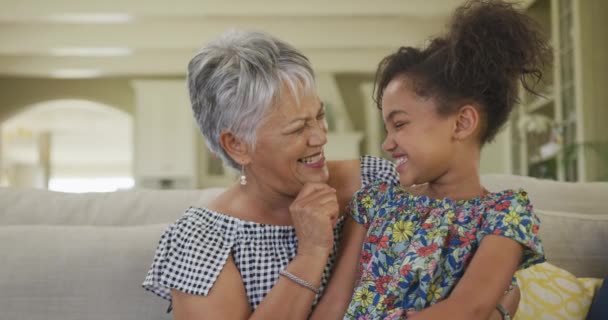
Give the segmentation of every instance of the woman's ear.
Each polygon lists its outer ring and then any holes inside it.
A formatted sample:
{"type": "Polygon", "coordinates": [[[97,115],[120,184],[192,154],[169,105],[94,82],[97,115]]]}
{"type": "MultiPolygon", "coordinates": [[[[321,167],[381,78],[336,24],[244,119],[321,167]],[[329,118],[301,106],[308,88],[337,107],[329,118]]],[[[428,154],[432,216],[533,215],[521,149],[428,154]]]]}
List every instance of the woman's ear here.
{"type": "Polygon", "coordinates": [[[251,160],[250,149],[247,143],[246,143],[241,139],[237,137],[231,132],[224,132],[220,134],[219,140],[221,146],[230,157],[236,162],[242,165],[248,164],[251,160]]]}
{"type": "Polygon", "coordinates": [[[472,105],[468,104],[461,107],[457,112],[453,135],[454,139],[459,140],[465,140],[471,137],[474,137],[479,129],[480,125],[480,114],[478,110],[472,105]]]}

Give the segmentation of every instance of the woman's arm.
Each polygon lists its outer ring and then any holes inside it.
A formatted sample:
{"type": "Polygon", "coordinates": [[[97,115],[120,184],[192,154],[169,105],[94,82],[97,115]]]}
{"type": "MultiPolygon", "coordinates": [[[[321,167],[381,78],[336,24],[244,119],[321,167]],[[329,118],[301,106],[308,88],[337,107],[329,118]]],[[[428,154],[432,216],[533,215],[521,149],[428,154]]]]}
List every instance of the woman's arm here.
{"type": "MultiPolygon", "coordinates": [[[[319,320],[342,319],[350,301],[354,287],[361,248],[367,230],[347,215],[340,246],[328,285],[310,318],[319,320]]],[[[361,188],[361,164],[359,160],[344,160],[340,161],[328,161],[328,168],[330,175],[328,184],[337,190],[337,194],[340,210],[344,215],[347,206],[357,190],[361,188]]]]}
{"type": "MultiPolygon", "coordinates": [[[[242,279],[232,257],[229,257],[227,261],[207,296],[195,296],[173,290],[172,295],[175,319],[179,320],[218,319],[307,319],[317,293],[281,275],[253,313],[249,305],[242,279]]],[[[286,271],[318,288],[329,256],[333,248],[333,223],[338,217],[338,206],[335,191],[326,185],[315,183],[307,183],[302,189],[289,208],[291,219],[296,231],[298,245],[296,257],[287,265],[286,271]]]]}
{"type": "Polygon", "coordinates": [[[239,272],[231,256],[228,259],[208,295],[204,296],[187,294],[178,290],[172,289],[171,293],[172,297],[172,305],[175,320],[214,319],[220,318],[227,319],[247,319],[251,313],[251,310],[239,272]]]}
{"type": "Polygon", "coordinates": [[[357,276],[357,270],[359,263],[359,258],[365,236],[367,231],[364,226],[357,223],[351,218],[347,217],[342,244],[339,251],[336,264],[333,270],[328,286],[313,313],[311,319],[327,320],[336,319],[343,319],[345,311],[349,305],[357,276]]]}
{"type": "MultiPolygon", "coordinates": [[[[503,296],[499,302],[501,305],[507,309],[512,319],[513,319],[517,310],[520,298],[520,291],[518,287],[514,287],[513,289],[508,292],[503,296]]],[[[495,308],[489,320],[503,320],[502,314],[495,308]]]]}
{"type": "Polygon", "coordinates": [[[344,213],[347,205],[351,200],[356,191],[362,187],[361,168],[361,164],[360,160],[343,160],[339,161],[328,161],[327,165],[329,173],[329,179],[328,184],[336,190],[341,213],[344,213]]]}
{"type": "Polygon", "coordinates": [[[447,299],[416,314],[410,318],[415,320],[434,319],[475,319],[484,320],[489,318],[494,310],[496,305],[501,299],[522,259],[523,253],[523,247],[518,243],[510,239],[501,236],[487,235],[482,240],[479,248],[475,254],[463,277],[458,283],[453,291],[447,299]]]}
{"type": "MultiPolygon", "coordinates": [[[[312,304],[315,298],[315,293],[284,277],[280,277],[278,281],[266,296],[256,310],[252,313],[241,277],[232,257],[229,257],[222,271],[207,296],[190,295],[176,290],[172,290],[172,299],[174,316],[175,320],[223,319],[306,319],[310,312],[312,304]]],[[[320,281],[327,257],[296,256],[288,266],[287,270],[317,287],[320,285],[320,281]]]]}

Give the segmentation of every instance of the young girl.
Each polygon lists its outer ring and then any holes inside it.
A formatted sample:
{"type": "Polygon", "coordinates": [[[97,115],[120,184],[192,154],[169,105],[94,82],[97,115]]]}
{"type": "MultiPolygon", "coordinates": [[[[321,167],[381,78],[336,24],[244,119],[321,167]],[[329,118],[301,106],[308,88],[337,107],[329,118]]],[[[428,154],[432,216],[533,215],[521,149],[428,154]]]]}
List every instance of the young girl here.
{"type": "MultiPolygon", "coordinates": [[[[351,203],[352,220],[347,227],[342,255],[320,307],[325,303],[337,306],[348,304],[344,319],[488,319],[511,282],[515,271],[543,261],[544,255],[538,235],[539,221],[534,214],[526,192],[522,190],[509,190],[490,192],[481,185],[479,171],[481,146],[493,139],[508,117],[516,101],[518,80],[528,90],[529,77],[540,81],[540,68],[547,52],[547,45],[530,18],[514,9],[512,5],[497,1],[473,1],[457,9],[447,35],[433,39],[425,49],[403,47],[382,61],[378,69],[376,101],[381,110],[387,134],[382,146],[392,157],[399,175],[400,185],[377,183],[359,190],[351,203]]],[[[327,320],[345,311],[343,307],[336,315],[324,314],[327,320]]]]}

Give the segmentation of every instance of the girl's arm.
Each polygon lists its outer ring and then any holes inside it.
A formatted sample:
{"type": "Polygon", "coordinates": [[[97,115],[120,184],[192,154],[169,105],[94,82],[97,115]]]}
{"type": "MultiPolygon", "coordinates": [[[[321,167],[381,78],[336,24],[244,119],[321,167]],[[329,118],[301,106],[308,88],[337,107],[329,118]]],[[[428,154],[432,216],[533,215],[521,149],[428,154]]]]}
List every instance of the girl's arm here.
{"type": "MultiPolygon", "coordinates": [[[[520,291],[518,287],[514,287],[514,288],[505,294],[499,303],[505,307],[508,311],[512,319],[513,319],[517,310],[520,298],[520,291]]],[[[495,308],[488,320],[503,320],[503,315],[497,310],[495,308]]],[[[407,312],[407,316],[411,317],[420,312],[412,311],[410,311],[412,312],[407,312]]]]}
{"type": "MultiPolygon", "coordinates": [[[[347,217],[342,244],[332,276],[323,296],[312,315],[310,319],[342,319],[351,299],[357,275],[357,271],[362,244],[366,234],[366,228],[347,217]]],[[[516,313],[520,295],[519,289],[516,287],[503,296],[504,288],[500,293],[500,303],[507,308],[512,316],[516,313]]],[[[474,263],[483,265],[484,261],[479,262],[480,253],[482,249],[481,246],[473,260],[477,262],[472,262],[464,276],[448,300],[459,300],[458,294],[467,289],[465,284],[465,288],[458,289],[463,281],[470,275],[474,263]]],[[[492,303],[489,315],[485,317],[479,317],[479,319],[502,320],[502,316],[495,308],[496,303],[492,303]]],[[[506,247],[511,247],[511,241],[517,245],[513,250],[515,255],[523,253],[518,244],[505,238],[496,236],[487,236],[488,237],[504,239],[507,243],[506,247]]],[[[415,312],[418,316],[412,319],[427,319],[426,310],[415,312]]],[[[492,250],[493,243],[485,245],[487,250],[492,250]]],[[[506,282],[508,288],[513,271],[506,282]]],[[[462,319],[476,319],[464,315],[462,319]]],[[[433,309],[428,319],[433,319],[433,309]]],[[[500,242],[495,250],[501,250],[500,242]]],[[[488,283],[493,289],[495,285],[488,283]]],[[[465,296],[465,304],[469,304],[465,296]]],[[[510,254],[505,251],[505,256],[510,254]]],[[[489,242],[484,239],[483,243],[489,242]]],[[[433,306],[428,309],[437,308],[433,306]]],[[[482,287],[484,282],[481,282],[482,287]]]]}
{"type": "Polygon", "coordinates": [[[458,283],[453,291],[447,299],[412,316],[412,320],[437,319],[475,319],[484,320],[489,319],[496,305],[501,299],[521,261],[523,254],[523,247],[515,241],[501,236],[487,235],[482,240],[479,248],[475,254],[463,277],[458,283]]]}
{"type": "Polygon", "coordinates": [[[343,319],[344,314],[350,302],[355,283],[357,276],[357,270],[359,263],[359,258],[365,236],[367,232],[364,226],[359,224],[349,217],[347,217],[340,249],[338,255],[336,264],[334,268],[328,285],[320,301],[311,316],[313,320],[317,319],[322,320],[343,319]]]}

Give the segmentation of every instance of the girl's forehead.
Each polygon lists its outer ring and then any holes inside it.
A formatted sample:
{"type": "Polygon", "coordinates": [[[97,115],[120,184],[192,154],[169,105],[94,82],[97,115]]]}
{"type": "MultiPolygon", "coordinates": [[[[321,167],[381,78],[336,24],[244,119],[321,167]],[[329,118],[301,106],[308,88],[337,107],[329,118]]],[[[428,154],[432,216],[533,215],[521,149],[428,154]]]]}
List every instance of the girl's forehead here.
{"type": "Polygon", "coordinates": [[[382,103],[382,112],[383,120],[387,121],[397,116],[419,117],[424,116],[434,116],[437,111],[435,99],[426,97],[422,97],[418,95],[410,89],[403,88],[402,91],[396,91],[384,96],[382,103]]]}

